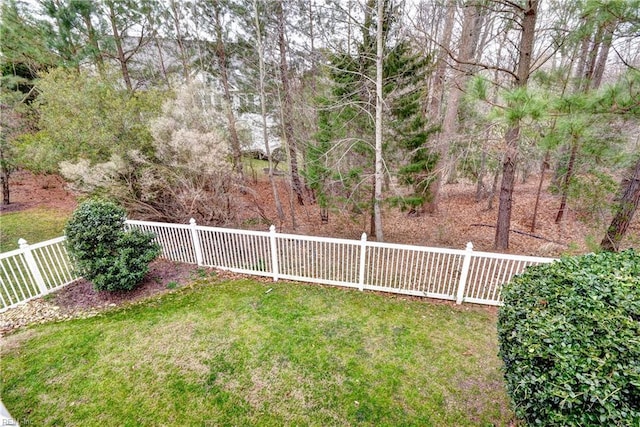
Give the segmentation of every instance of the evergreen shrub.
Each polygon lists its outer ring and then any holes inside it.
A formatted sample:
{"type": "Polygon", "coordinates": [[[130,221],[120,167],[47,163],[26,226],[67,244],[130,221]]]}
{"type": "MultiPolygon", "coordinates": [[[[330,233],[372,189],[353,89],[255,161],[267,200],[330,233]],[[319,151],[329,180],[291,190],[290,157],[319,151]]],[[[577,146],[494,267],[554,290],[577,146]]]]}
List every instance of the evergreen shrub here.
{"type": "Polygon", "coordinates": [[[132,290],[139,284],[147,273],[149,263],[160,254],[160,246],[153,242],[154,235],[136,230],[125,230],[126,211],[115,203],[98,199],[91,199],[80,204],[69,220],[65,228],[68,250],[80,275],[91,282],[96,290],[116,291],[121,290],[132,290]]]}
{"type": "Polygon", "coordinates": [[[529,425],[586,426],[604,425],[611,426],[640,426],[640,255],[631,249],[620,253],[601,253],[563,259],[554,263],[531,267],[503,288],[504,305],[500,310],[498,319],[499,353],[504,363],[507,390],[514,404],[516,414],[529,425]]]}

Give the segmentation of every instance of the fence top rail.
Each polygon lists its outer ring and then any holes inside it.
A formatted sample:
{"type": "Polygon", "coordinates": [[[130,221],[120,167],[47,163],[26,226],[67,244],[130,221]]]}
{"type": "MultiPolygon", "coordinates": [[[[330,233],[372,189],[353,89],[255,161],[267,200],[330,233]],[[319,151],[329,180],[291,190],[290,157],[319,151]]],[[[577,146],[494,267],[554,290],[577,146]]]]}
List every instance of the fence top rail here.
{"type": "Polygon", "coordinates": [[[489,258],[505,260],[522,261],[526,262],[541,263],[550,263],[557,260],[557,258],[553,258],[530,256],[525,255],[509,254],[489,252],[473,251],[471,256],[478,258],[489,258]]]}
{"type": "Polygon", "coordinates": [[[155,227],[168,228],[189,229],[191,225],[187,224],[170,223],[156,222],[126,219],[125,224],[130,225],[135,225],[155,227]]]}
{"type": "Polygon", "coordinates": [[[465,255],[467,251],[460,249],[442,248],[413,245],[401,244],[382,242],[377,242],[371,241],[367,242],[367,246],[371,247],[388,248],[393,249],[408,250],[424,252],[438,253],[442,254],[459,255],[465,255]]]}
{"type": "MultiPolygon", "coordinates": [[[[66,240],[66,236],[63,236],[52,239],[32,244],[29,244],[29,249],[32,250],[40,248],[57,244],[62,242],[66,240]]],[[[0,254],[0,259],[3,259],[13,257],[20,255],[24,253],[23,249],[18,248],[14,250],[6,252],[0,254]]]]}
{"type": "Polygon", "coordinates": [[[0,260],[2,259],[9,258],[13,257],[18,256],[24,253],[24,250],[20,249],[17,249],[13,250],[6,252],[0,254],[0,260]]]}
{"type": "Polygon", "coordinates": [[[216,227],[206,226],[195,226],[195,230],[232,234],[246,235],[257,236],[268,237],[270,233],[266,231],[247,230],[216,227]]]}
{"type": "Polygon", "coordinates": [[[189,224],[166,223],[136,220],[126,220],[125,223],[131,225],[136,225],[152,227],[169,228],[189,230],[193,227],[197,230],[202,231],[226,233],[227,234],[235,234],[259,236],[269,236],[269,232],[262,231],[246,230],[227,228],[198,225],[193,226],[189,224]]]}
{"type": "Polygon", "coordinates": [[[328,237],[312,236],[292,234],[282,233],[277,233],[276,237],[279,239],[290,239],[294,240],[315,241],[329,243],[345,244],[356,245],[360,245],[362,244],[361,240],[338,238],[328,237]]]}
{"type": "Polygon", "coordinates": [[[43,247],[49,246],[63,242],[66,240],[66,236],[62,236],[60,237],[32,244],[29,244],[29,248],[32,249],[37,249],[43,247]]]}
{"type": "MultiPolygon", "coordinates": [[[[557,258],[551,258],[512,254],[476,251],[469,251],[462,249],[443,248],[370,241],[366,241],[366,247],[374,247],[437,253],[463,256],[468,253],[477,258],[488,258],[527,262],[538,263],[549,263],[555,261],[557,258]]],[[[362,240],[302,235],[283,233],[276,233],[277,239],[286,239],[355,245],[362,245],[362,240]]],[[[196,225],[195,229],[202,231],[218,232],[229,234],[236,234],[268,237],[271,232],[265,231],[246,230],[216,227],[196,225]]],[[[134,220],[127,220],[126,224],[156,227],[186,229],[193,227],[189,224],[182,224],[168,223],[134,220]]]]}

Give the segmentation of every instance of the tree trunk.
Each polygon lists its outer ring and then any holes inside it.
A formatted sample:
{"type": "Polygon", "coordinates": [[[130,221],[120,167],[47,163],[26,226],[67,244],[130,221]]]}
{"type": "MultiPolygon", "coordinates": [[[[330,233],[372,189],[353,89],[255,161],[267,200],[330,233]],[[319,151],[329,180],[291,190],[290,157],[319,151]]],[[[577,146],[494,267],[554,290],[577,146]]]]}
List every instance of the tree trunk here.
{"type": "Polygon", "coordinates": [[[616,213],[609,226],[601,243],[601,248],[606,251],[618,251],[621,242],[626,233],[636,211],[640,203],[640,157],[635,166],[632,177],[627,181],[623,180],[621,185],[622,195],[616,213]]]}
{"type": "Polygon", "coordinates": [[[475,200],[477,202],[481,201],[486,193],[485,188],[484,182],[484,178],[486,166],[486,160],[487,154],[485,150],[483,150],[481,156],[481,162],[479,171],[478,171],[476,187],[475,200]]]}
{"type": "Polygon", "coordinates": [[[430,90],[431,99],[429,105],[431,120],[435,121],[439,121],[441,117],[441,100],[443,95],[445,75],[447,67],[446,59],[450,50],[452,33],[455,21],[456,4],[457,0],[450,0],[447,5],[448,9],[444,25],[444,32],[440,44],[440,48],[436,64],[436,70],[430,90]]]}
{"type": "MultiPolygon", "coordinates": [[[[520,128],[520,121],[516,119],[510,126],[505,135],[505,143],[506,147],[502,175],[503,173],[500,195],[494,247],[498,250],[507,250],[509,246],[509,233],[516,166],[520,128]]],[[[524,15],[522,21],[522,33],[519,48],[519,58],[515,87],[526,87],[530,72],[531,60],[539,0],[528,0],[523,10],[524,15]]]]}
{"type": "Polygon", "coordinates": [[[615,20],[608,23],[605,27],[602,36],[602,41],[593,73],[591,88],[594,89],[598,89],[601,84],[610,48],[612,44],[613,34],[619,21],[615,20]]]}
{"type": "Polygon", "coordinates": [[[518,151],[517,146],[519,138],[520,128],[519,124],[509,128],[505,137],[507,149],[504,157],[502,171],[502,179],[499,196],[499,201],[495,240],[495,248],[499,250],[504,250],[508,249],[509,243],[509,233],[512,208],[512,201],[515,178],[516,166],[518,151]]]}
{"type": "Polygon", "coordinates": [[[254,22],[255,26],[259,66],[259,90],[261,110],[263,130],[263,138],[269,166],[268,173],[278,217],[281,223],[285,221],[285,216],[279,196],[278,190],[276,185],[273,172],[274,168],[269,143],[267,129],[267,113],[266,106],[265,83],[266,71],[265,73],[264,51],[260,29],[259,15],[257,1],[259,0],[254,0],[253,4],[254,8],[254,22]]]}
{"type": "Polygon", "coordinates": [[[158,55],[158,56],[160,63],[160,67],[163,78],[168,87],[171,87],[171,83],[169,78],[168,77],[167,71],[162,50],[162,47],[159,40],[159,37],[154,37],[154,42],[158,55]]]}
{"type": "Polygon", "coordinates": [[[0,146],[0,179],[2,188],[2,192],[3,200],[2,204],[6,205],[10,204],[10,189],[9,185],[10,171],[5,158],[4,154],[4,150],[0,146]]]}
{"type": "Polygon", "coordinates": [[[188,84],[191,80],[190,71],[190,67],[185,47],[184,38],[181,31],[181,24],[184,20],[184,16],[180,13],[179,7],[180,7],[176,0],[170,0],[171,15],[176,33],[176,42],[178,47],[180,59],[183,69],[183,77],[188,84]]]}
{"type": "Polygon", "coordinates": [[[100,50],[95,29],[92,23],[91,18],[90,12],[86,11],[88,12],[82,14],[82,18],[84,22],[87,29],[88,39],[88,43],[92,49],[92,54],[100,75],[104,75],[104,62],[101,50],[100,50]]]}
{"type": "Polygon", "coordinates": [[[488,195],[487,210],[492,210],[493,208],[493,204],[495,196],[497,189],[499,179],[501,175],[501,171],[500,168],[496,168],[493,178],[491,188],[488,195]]]}
{"type": "Polygon", "coordinates": [[[578,146],[578,141],[574,138],[573,142],[565,176],[563,181],[561,203],[555,221],[556,225],[561,222],[565,212],[568,196],[568,192],[571,178],[572,178],[575,162],[577,156],[578,146]]]}
{"type": "Polygon", "coordinates": [[[589,88],[591,84],[595,70],[598,52],[601,42],[603,31],[602,26],[598,26],[592,40],[588,54],[585,60],[584,72],[583,79],[583,90],[586,92],[589,88]]]}
{"type": "Polygon", "coordinates": [[[375,168],[374,207],[374,214],[376,238],[378,242],[384,241],[381,206],[382,201],[383,171],[382,144],[382,132],[383,86],[383,63],[384,47],[383,40],[384,8],[384,0],[377,0],[377,11],[376,50],[376,94],[375,129],[375,168]]]}
{"type": "MultiPolygon", "coordinates": [[[[449,148],[457,130],[457,118],[464,87],[469,75],[469,65],[464,64],[460,66],[455,80],[448,96],[446,109],[442,123],[442,131],[436,136],[437,140],[436,149],[438,156],[435,178],[429,187],[430,201],[423,207],[427,213],[437,213],[441,186],[449,168],[449,148]]],[[[473,41],[477,41],[475,21],[477,16],[477,10],[475,5],[466,5],[464,11],[464,15],[462,33],[458,49],[458,59],[462,62],[470,61],[474,50],[473,41]]],[[[452,35],[445,33],[443,42],[448,42],[452,35]]],[[[450,6],[455,13],[455,0],[450,6]]],[[[451,16],[447,15],[447,24],[451,16]]],[[[442,48],[449,49],[446,45],[442,48]]]]}
{"type": "Polygon", "coordinates": [[[236,119],[233,110],[233,102],[228,75],[228,62],[225,45],[222,34],[222,24],[220,16],[220,10],[219,3],[216,2],[214,6],[214,12],[216,39],[216,48],[215,53],[218,60],[218,66],[220,73],[220,77],[223,88],[223,94],[225,102],[225,107],[231,144],[231,152],[233,160],[233,166],[235,171],[243,177],[242,154],[236,124],[236,119]]]}
{"type": "Polygon", "coordinates": [[[282,109],[284,137],[288,146],[291,181],[293,189],[296,194],[299,205],[304,205],[303,188],[299,175],[297,159],[298,154],[297,143],[295,139],[293,127],[292,99],[289,81],[289,76],[287,60],[287,45],[285,35],[285,20],[283,6],[283,0],[279,0],[276,11],[278,20],[278,41],[280,56],[280,73],[283,95],[282,109]]]}
{"type": "MultiPolygon", "coordinates": [[[[588,36],[584,36],[581,42],[579,56],[577,59],[575,74],[575,83],[574,88],[576,92],[581,89],[584,81],[584,75],[589,48],[590,41],[588,36]]],[[[582,18],[583,24],[586,18],[582,18]]]]}
{"type": "Polygon", "coordinates": [[[115,12],[113,3],[109,2],[108,4],[109,12],[109,18],[116,47],[116,57],[121,69],[122,76],[128,91],[132,92],[133,88],[128,67],[127,61],[122,44],[122,38],[119,32],[117,25],[115,12]]]}
{"type": "Polygon", "coordinates": [[[538,210],[541,193],[546,169],[547,169],[550,154],[548,149],[542,162],[540,173],[540,177],[536,194],[536,199],[535,201],[532,222],[530,229],[531,233],[535,232],[537,217],[538,210]]]}

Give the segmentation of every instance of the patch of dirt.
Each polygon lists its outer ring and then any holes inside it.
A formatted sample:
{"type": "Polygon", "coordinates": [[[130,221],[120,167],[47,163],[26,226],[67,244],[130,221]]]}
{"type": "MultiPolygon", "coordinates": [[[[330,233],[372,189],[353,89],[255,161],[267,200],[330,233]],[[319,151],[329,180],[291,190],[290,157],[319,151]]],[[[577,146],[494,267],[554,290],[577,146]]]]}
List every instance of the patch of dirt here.
{"type": "Polygon", "coordinates": [[[90,282],[83,279],[63,288],[55,293],[52,300],[62,310],[68,312],[87,310],[108,306],[114,306],[129,302],[134,302],[155,295],[166,292],[171,289],[186,285],[191,280],[197,278],[198,266],[194,265],[174,262],[163,259],[158,259],[150,264],[148,273],[141,284],[131,291],[96,291],[90,282]]]}
{"type": "Polygon", "coordinates": [[[67,189],[64,181],[59,175],[35,175],[29,172],[20,170],[11,174],[10,179],[10,205],[0,205],[0,213],[6,213],[20,211],[36,208],[46,208],[59,210],[65,213],[69,213],[73,211],[77,205],[76,196],[67,189]]]}
{"type": "MultiPolygon", "coordinates": [[[[472,242],[476,251],[493,251],[498,202],[495,196],[492,209],[488,209],[488,200],[475,201],[475,184],[462,182],[443,186],[438,212],[434,214],[409,215],[396,209],[385,209],[383,213],[384,236],[386,242],[426,246],[465,249],[467,242],[472,242]]],[[[605,214],[597,219],[584,220],[581,212],[571,206],[560,224],[554,223],[561,197],[543,191],[540,198],[535,230],[531,230],[539,177],[532,176],[525,182],[517,182],[513,198],[509,253],[535,256],[556,257],[566,253],[577,254],[593,251],[592,245],[599,243],[610,220],[605,214]]],[[[369,232],[370,219],[368,214],[353,215],[343,212],[331,212],[328,225],[321,223],[318,205],[299,206],[291,193],[285,177],[278,177],[278,191],[286,216],[284,222],[278,219],[271,187],[266,178],[250,184],[253,195],[245,198],[241,219],[243,228],[266,231],[273,223],[279,232],[351,239],[360,239],[362,232],[367,233],[369,240],[376,240],[369,232]]],[[[640,245],[640,214],[637,214],[622,244],[623,248],[640,245]]],[[[548,178],[544,181],[543,189],[549,188],[548,178]]]]}
{"type": "Polygon", "coordinates": [[[88,281],[81,279],[47,296],[35,299],[6,311],[0,314],[0,335],[21,327],[35,323],[42,323],[52,320],[63,320],[72,318],[93,316],[103,310],[139,301],[152,296],[164,294],[187,284],[202,275],[210,273],[210,269],[200,269],[195,265],[178,263],[162,259],[158,259],[150,264],[149,272],[140,285],[130,292],[116,292],[96,291],[88,281]]]}

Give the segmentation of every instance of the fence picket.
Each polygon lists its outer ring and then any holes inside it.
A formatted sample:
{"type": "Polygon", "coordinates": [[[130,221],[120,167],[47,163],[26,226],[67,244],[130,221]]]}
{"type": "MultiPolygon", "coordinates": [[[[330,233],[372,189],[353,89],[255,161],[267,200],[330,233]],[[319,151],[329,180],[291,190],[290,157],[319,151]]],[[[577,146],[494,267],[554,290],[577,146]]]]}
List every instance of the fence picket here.
{"type": "Polygon", "coordinates": [[[34,279],[35,283],[39,289],[41,293],[47,293],[47,288],[45,282],[31,249],[26,240],[20,238],[19,243],[20,249],[23,250],[24,255],[26,264],[34,279]]]}
{"type": "Polygon", "coordinates": [[[269,231],[270,244],[271,254],[271,259],[273,280],[277,282],[279,273],[278,266],[278,253],[276,237],[276,233],[275,226],[271,224],[269,231]]]}

